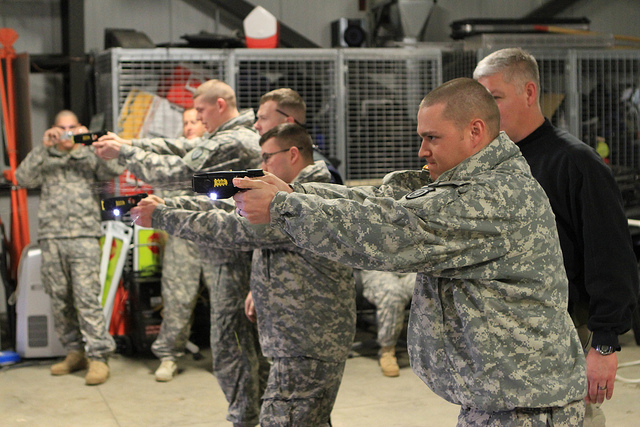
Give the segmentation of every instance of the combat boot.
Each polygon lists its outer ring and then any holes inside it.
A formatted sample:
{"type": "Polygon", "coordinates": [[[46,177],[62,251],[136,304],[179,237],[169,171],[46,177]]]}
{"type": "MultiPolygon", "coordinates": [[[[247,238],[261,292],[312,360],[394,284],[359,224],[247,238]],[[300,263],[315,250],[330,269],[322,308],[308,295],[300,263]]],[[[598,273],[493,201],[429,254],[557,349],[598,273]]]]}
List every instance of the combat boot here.
{"type": "Polygon", "coordinates": [[[85,385],[96,385],[101,384],[105,382],[109,376],[109,368],[107,363],[97,360],[89,360],[89,366],[88,371],[85,377],[85,385]]]}
{"type": "Polygon", "coordinates": [[[63,375],[87,368],[87,360],[84,351],[77,350],[73,350],[69,352],[64,360],[51,366],[50,371],[52,375],[63,375]]]}
{"type": "Polygon", "coordinates": [[[384,376],[391,377],[399,377],[399,367],[397,363],[397,359],[395,355],[395,346],[381,347],[379,361],[382,372],[384,376]]]}
{"type": "Polygon", "coordinates": [[[167,382],[173,379],[177,372],[177,365],[174,361],[170,360],[165,360],[161,362],[159,367],[155,372],[155,377],[156,381],[161,382],[167,382]]]}

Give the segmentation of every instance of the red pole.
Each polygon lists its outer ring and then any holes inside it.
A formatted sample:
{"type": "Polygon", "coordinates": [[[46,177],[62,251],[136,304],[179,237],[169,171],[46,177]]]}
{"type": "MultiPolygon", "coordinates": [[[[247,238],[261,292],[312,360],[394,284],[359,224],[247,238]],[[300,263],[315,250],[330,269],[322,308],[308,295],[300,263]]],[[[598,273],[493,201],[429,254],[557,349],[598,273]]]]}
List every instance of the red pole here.
{"type": "Polygon", "coordinates": [[[0,51],[0,58],[5,59],[5,70],[4,74],[0,65],[0,93],[2,100],[2,106],[10,168],[10,176],[13,186],[11,192],[12,213],[11,220],[11,276],[16,279],[18,263],[22,250],[29,242],[30,238],[29,234],[26,189],[17,189],[17,183],[15,177],[15,171],[17,167],[17,153],[15,103],[13,68],[12,62],[16,56],[12,46],[18,36],[14,30],[3,27],[0,31],[0,43],[3,47],[0,51]],[[6,73],[6,86],[4,79],[6,73]]]}

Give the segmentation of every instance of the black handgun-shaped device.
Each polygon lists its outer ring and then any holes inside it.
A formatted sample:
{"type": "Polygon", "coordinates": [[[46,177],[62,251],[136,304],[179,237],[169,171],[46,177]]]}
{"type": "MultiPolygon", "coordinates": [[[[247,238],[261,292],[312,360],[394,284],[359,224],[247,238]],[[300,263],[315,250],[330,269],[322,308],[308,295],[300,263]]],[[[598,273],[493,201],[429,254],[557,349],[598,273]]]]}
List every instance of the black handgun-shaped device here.
{"type": "Polygon", "coordinates": [[[74,143],[86,145],[91,145],[99,138],[106,135],[107,131],[100,131],[96,132],[92,132],[79,134],[73,136],[74,143]]]}
{"type": "Polygon", "coordinates": [[[213,199],[224,199],[230,197],[241,190],[233,185],[233,178],[252,177],[257,177],[264,176],[263,170],[259,169],[249,169],[245,171],[227,171],[200,173],[194,174],[192,181],[192,187],[194,192],[208,195],[213,199]]]}
{"type": "Polygon", "coordinates": [[[115,217],[120,217],[126,214],[144,198],[148,197],[148,193],[140,193],[129,196],[120,196],[103,199],[101,203],[102,210],[115,217]]]}

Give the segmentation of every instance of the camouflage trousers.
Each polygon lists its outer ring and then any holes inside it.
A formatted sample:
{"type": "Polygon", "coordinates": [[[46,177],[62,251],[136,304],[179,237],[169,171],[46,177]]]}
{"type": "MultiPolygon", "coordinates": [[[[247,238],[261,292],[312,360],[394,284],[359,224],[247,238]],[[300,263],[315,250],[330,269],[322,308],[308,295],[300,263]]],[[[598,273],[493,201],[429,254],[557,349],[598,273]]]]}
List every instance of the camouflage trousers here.
{"type": "Polygon", "coordinates": [[[250,426],[256,425],[259,417],[261,395],[265,388],[269,366],[260,349],[256,325],[250,322],[244,314],[244,301],[249,291],[251,254],[238,252],[235,261],[218,265],[208,262],[206,254],[195,243],[170,236],[165,249],[163,264],[162,293],[164,305],[161,330],[151,349],[155,355],[164,360],[174,360],[183,354],[189,335],[192,316],[196,302],[201,276],[209,291],[211,328],[210,332],[213,372],[229,404],[227,419],[232,423],[250,426]]]}
{"type": "Polygon", "coordinates": [[[583,400],[579,400],[570,403],[562,407],[540,408],[517,408],[511,411],[496,412],[492,413],[470,408],[462,408],[458,418],[458,427],[474,427],[478,426],[497,427],[578,427],[583,425],[585,409],[585,404],[583,400]]]}
{"type": "Polygon", "coordinates": [[[331,412],[333,408],[341,382],[346,362],[328,362],[302,357],[292,357],[290,358],[274,358],[271,369],[260,415],[260,426],[267,427],[329,426],[331,412]]]}
{"type": "Polygon", "coordinates": [[[200,250],[197,245],[193,242],[172,236],[168,236],[164,251],[161,287],[163,301],[162,322],[160,331],[151,348],[155,356],[163,360],[174,360],[184,355],[186,343],[189,337],[193,313],[195,307],[202,278],[206,284],[217,281],[217,266],[204,262],[200,250]]]}
{"type": "Polygon", "coordinates": [[[98,238],[85,238],[53,239],[42,239],[39,243],[42,253],[41,276],[44,289],[51,298],[54,326],[62,344],[67,351],[85,350],[87,358],[104,361],[115,351],[115,343],[108,331],[101,304],[101,286],[99,279],[101,252],[98,238]]]}
{"type": "Polygon", "coordinates": [[[408,273],[404,274],[378,271],[362,271],[363,296],[376,306],[377,338],[378,344],[382,347],[395,346],[403,328],[405,315],[405,308],[411,300],[416,278],[416,273],[408,273]]]}

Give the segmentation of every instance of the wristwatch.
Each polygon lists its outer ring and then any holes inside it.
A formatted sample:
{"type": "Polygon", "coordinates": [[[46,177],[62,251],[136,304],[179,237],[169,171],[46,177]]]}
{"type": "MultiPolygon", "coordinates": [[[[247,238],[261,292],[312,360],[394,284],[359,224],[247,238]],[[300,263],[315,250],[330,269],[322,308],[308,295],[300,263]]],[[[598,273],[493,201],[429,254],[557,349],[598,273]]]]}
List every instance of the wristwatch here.
{"type": "Polygon", "coordinates": [[[596,351],[602,355],[609,355],[615,352],[615,348],[613,346],[603,345],[597,345],[594,347],[596,351]]]}

